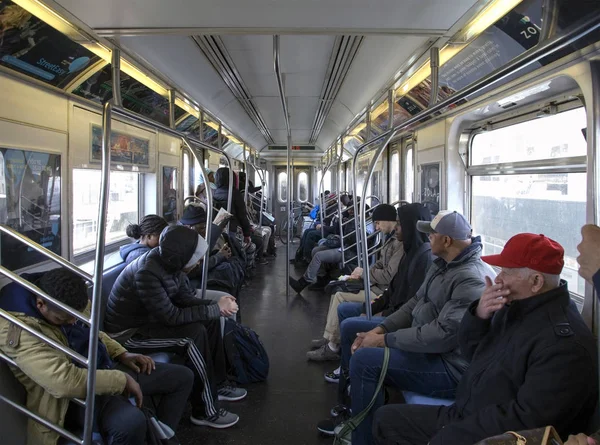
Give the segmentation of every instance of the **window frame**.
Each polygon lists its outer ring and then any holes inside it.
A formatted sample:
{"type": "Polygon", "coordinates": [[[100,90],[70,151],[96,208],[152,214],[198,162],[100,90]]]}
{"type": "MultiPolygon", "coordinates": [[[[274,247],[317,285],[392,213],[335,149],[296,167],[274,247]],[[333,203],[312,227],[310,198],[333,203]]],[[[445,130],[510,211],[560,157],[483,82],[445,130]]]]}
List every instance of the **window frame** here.
{"type": "MultiPolygon", "coordinates": [[[[558,158],[548,158],[528,161],[504,162],[492,164],[472,165],[473,145],[476,136],[485,131],[480,122],[471,128],[467,143],[467,170],[466,168],[468,191],[467,189],[469,218],[472,223],[474,199],[473,201],[473,183],[475,177],[490,176],[498,176],[536,174],[556,174],[583,173],[587,175],[587,155],[558,158]]],[[[538,113],[544,108],[537,104],[537,106],[524,112],[514,112],[508,117],[504,115],[498,116],[496,121],[489,121],[485,124],[493,127],[491,131],[538,119],[538,113]]],[[[572,100],[558,105],[556,115],[578,108],[584,108],[586,114],[590,113],[580,100],[572,100]]],[[[589,298],[585,290],[583,295],[570,290],[571,297],[579,307],[583,307],[589,298]]],[[[586,195],[586,208],[588,199],[586,195]]],[[[499,268],[493,268],[498,272],[499,268]]]]}

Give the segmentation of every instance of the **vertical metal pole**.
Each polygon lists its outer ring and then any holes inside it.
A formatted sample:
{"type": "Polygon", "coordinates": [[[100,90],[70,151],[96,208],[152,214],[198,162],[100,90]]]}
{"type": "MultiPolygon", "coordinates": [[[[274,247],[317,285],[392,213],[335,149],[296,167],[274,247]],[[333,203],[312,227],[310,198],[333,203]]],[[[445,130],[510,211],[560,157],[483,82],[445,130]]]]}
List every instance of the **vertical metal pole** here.
{"type": "MultiPolygon", "coordinates": [[[[207,220],[205,233],[206,241],[210,247],[210,244],[212,231],[213,209],[213,198],[212,193],[208,185],[208,175],[204,166],[200,159],[199,155],[184,136],[182,140],[197,161],[200,167],[200,173],[206,187],[207,210],[206,208],[207,220]]],[[[209,248],[206,252],[204,258],[202,274],[201,293],[203,297],[206,295],[206,291],[208,276],[209,258],[211,249],[209,248]]]]}
{"type": "MultiPolygon", "coordinates": [[[[357,169],[357,160],[360,153],[360,148],[356,150],[353,160],[352,167],[352,175],[354,194],[353,199],[353,203],[355,223],[355,232],[357,251],[357,262],[359,267],[366,269],[365,264],[361,255],[360,245],[361,241],[360,218],[361,216],[359,212],[358,197],[357,169]]],[[[368,307],[367,310],[370,311],[370,306],[371,305],[367,304],[368,307]]],[[[364,203],[367,201],[363,198],[362,202],[364,203]]]]}
{"type": "Polygon", "coordinates": [[[434,105],[438,102],[439,92],[439,47],[432,47],[430,50],[430,59],[431,81],[431,93],[430,97],[429,106],[430,107],[434,105]]]}
{"type": "MultiPolygon", "coordinates": [[[[341,181],[339,181],[337,205],[338,209],[338,217],[339,231],[341,247],[342,261],[342,265],[345,265],[344,240],[343,225],[341,195],[342,197],[341,181]]],[[[342,164],[343,150],[343,146],[340,142],[340,149],[338,161],[337,165],[338,177],[339,177],[340,168],[342,164]]],[[[337,140],[336,142],[336,149],[337,147],[337,140]]]]}
{"type": "Polygon", "coordinates": [[[556,0],[544,0],[542,6],[542,28],[540,34],[539,41],[542,42],[554,36],[556,32],[557,21],[558,17],[558,4],[556,0]]]}
{"type": "Polygon", "coordinates": [[[200,111],[200,115],[199,119],[200,123],[199,128],[199,133],[198,138],[201,142],[205,142],[203,127],[204,123],[204,112],[202,111],[200,111]]]}
{"type": "MultiPolygon", "coordinates": [[[[366,199],[362,199],[361,204],[361,214],[360,224],[361,240],[360,249],[362,249],[363,265],[363,276],[365,299],[366,316],[368,320],[371,320],[372,314],[370,300],[370,280],[368,255],[368,239],[366,219],[366,199]]],[[[363,196],[366,195],[367,188],[379,159],[386,148],[391,139],[395,136],[396,132],[392,131],[390,135],[383,141],[382,145],[378,148],[374,157],[371,162],[363,187],[363,196]]],[[[357,234],[359,231],[357,226],[357,228],[357,234]]],[[[358,222],[358,216],[356,220],[358,222]]]]}
{"type": "Polygon", "coordinates": [[[113,101],[114,105],[118,107],[122,107],[121,87],[120,74],[120,50],[115,47],[112,51],[112,60],[111,65],[112,81],[113,97],[113,101]]]}
{"type": "Polygon", "coordinates": [[[366,126],[365,128],[366,132],[366,136],[363,142],[365,142],[370,139],[371,139],[371,131],[372,127],[371,118],[371,106],[367,109],[366,118],[365,116],[366,122],[366,126]]]}
{"type": "Polygon", "coordinates": [[[388,129],[393,127],[394,121],[394,112],[395,94],[395,90],[391,88],[388,92],[388,115],[389,113],[388,120],[388,129]]]}
{"type": "MultiPolygon", "coordinates": [[[[249,190],[248,192],[249,174],[247,164],[248,160],[247,159],[247,148],[246,143],[243,144],[244,156],[244,170],[246,178],[245,179],[245,185],[244,202],[247,203],[248,201],[248,196],[249,190]]],[[[259,221],[258,223],[260,227],[260,221],[261,219],[259,214],[259,221]]]]}
{"type": "Polygon", "coordinates": [[[175,90],[171,89],[168,90],[169,110],[169,124],[170,128],[175,129],[175,90]]]}
{"type": "MultiPolygon", "coordinates": [[[[86,404],[83,441],[84,445],[90,445],[92,441],[92,435],[94,423],[95,394],[96,384],[97,356],[99,333],[99,326],[102,296],[102,285],[107,217],[109,190],[110,186],[111,132],[111,122],[112,100],[109,100],[103,105],[102,161],[100,197],[99,201],[97,238],[93,280],[93,285],[88,356],[88,371],[86,391],[86,404]]],[[[119,85],[119,76],[113,78],[113,91],[115,91],[114,87],[119,85]]]]}

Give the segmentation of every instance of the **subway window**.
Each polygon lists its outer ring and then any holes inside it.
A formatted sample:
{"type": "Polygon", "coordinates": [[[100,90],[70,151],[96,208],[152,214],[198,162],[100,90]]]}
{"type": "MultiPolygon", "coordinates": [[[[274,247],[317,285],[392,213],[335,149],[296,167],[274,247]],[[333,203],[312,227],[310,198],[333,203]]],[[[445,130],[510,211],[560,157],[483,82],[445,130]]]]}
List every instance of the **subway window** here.
{"type": "MultiPolygon", "coordinates": [[[[82,254],[95,248],[98,226],[98,217],[99,196],[101,184],[101,174],[100,170],[82,169],[73,169],[73,183],[78,185],[73,190],[73,255],[82,254]]],[[[139,180],[139,174],[130,172],[124,172],[110,171],[110,186],[107,222],[106,245],[111,244],[127,238],[125,231],[127,225],[138,222],[139,218],[138,210],[139,180]]]]}
{"type": "Polygon", "coordinates": [[[391,167],[390,174],[391,178],[390,185],[390,202],[396,202],[400,200],[400,156],[398,151],[392,152],[391,161],[391,167]]]}
{"type": "MultiPolygon", "coordinates": [[[[586,145],[582,130],[586,125],[585,111],[580,108],[541,119],[524,122],[511,126],[475,135],[472,140],[471,159],[478,164],[497,164],[501,171],[503,163],[510,163],[510,174],[472,174],[471,188],[472,198],[472,220],[474,231],[483,237],[484,254],[498,254],[508,239],[518,233],[526,232],[543,234],[559,242],[565,250],[565,266],[561,275],[568,283],[569,291],[583,296],[585,283],[579,275],[576,259],[578,255],[576,247],[580,239],[579,228],[586,223],[586,171],[574,171],[568,167],[575,164],[574,156],[586,155],[586,145]],[[560,166],[550,165],[555,157],[565,158],[560,166]],[[519,168],[518,161],[536,161],[519,168]]],[[[469,171],[477,171],[475,166],[469,171]]]]}
{"type": "Polygon", "coordinates": [[[297,192],[298,196],[298,200],[301,202],[306,202],[308,199],[308,174],[305,172],[300,172],[298,176],[298,188],[297,192]]]}
{"type": "Polygon", "coordinates": [[[281,172],[278,174],[277,181],[277,192],[278,200],[281,202],[287,202],[287,173],[285,172],[281,172]]]}
{"type": "Polygon", "coordinates": [[[325,173],[323,181],[323,190],[326,191],[326,190],[333,191],[331,190],[332,186],[332,177],[331,170],[329,170],[325,173]]]}
{"type": "Polygon", "coordinates": [[[404,173],[404,200],[408,202],[413,202],[414,192],[414,173],[413,148],[412,146],[406,150],[406,155],[404,173]]]}
{"type": "Polygon", "coordinates": [[[184,192],[185,195],[184,198],[193,194],[191,190],[192,185],[190,181],[190,156],[188,152],[184,150],[183,157],[183,171],[182,173],[184,192]]]}

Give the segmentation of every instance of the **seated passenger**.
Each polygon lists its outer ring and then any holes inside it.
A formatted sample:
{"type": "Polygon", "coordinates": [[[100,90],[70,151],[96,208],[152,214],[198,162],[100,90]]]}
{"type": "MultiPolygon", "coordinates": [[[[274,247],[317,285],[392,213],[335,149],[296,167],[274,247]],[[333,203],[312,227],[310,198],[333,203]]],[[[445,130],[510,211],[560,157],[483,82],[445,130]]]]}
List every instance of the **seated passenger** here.
{"type": "MultiPolygon", "coordinates": [[[[193,380],[193,373],[183,366],[156,363],[149,357],[130,353],[119,344],[100,331],[96,380],[96,412],[97,425],[105,443],[138,445],[146,442],[146,418],[140,409],[144,396],[161,395],[157,408],[157,417],[175,431],[185,408],[193,380]],[[128,399],[129,395],[135,397],[137,408],[128,399]]],[[[0,349],[19,366],[10,368],[27,391],[27,408],[50,422],[72,430],[82,428],[83,408],[70,402],[70,398],[86,398],[87,371],[65,354],[4,318],[0,318],[0,349]]],[[[89,327],[51,303],[35,295],[14,281],[0,290],[0,307],[34,329],[87,358],[88,352],[89,327]]],[[[89,313],[87,287],[82,278],[65,269],[54,269],[44,273],[24,274],[24,278],[36,285],[48,295],[76,310],[89,313]]],[[[60,439],[58,434],[30,419],[28,423],[27,443],[53,445],[60,439]]]]}
{"type": "Polygon", "coordinates": [[[228,317],[237,312],[238,307],[233,296],[224,295],[217,302],[199,298],[186,275],[204,255],[208,247],[206,241],[193,230],[182,226],[173,226],[165,229],[160,237],[159,246],[128,265],[116,280],[110,295],[106,310],[105,323],[106,330],[115,339],[131,350],[150,352],[169,351],[185,356],[187,365],[195,372],[195,381],[192,396],[192,423],[217,428],[226,428],[238,422],[238,416],[217,407],[217,384],[221,385],[218,391],[218,400],[240,400],[246,396],[246,390],[230,387],[226,381],[226,368],[220,322],[220,316],[228,317]]]}
{"type": "MultiPolygon", "coordinates": [[[[400,225],[396,223],[397,211],[392,205],[383,204],[374,209],[375,224],[386,237],[379,259],[375,263],[369,270],[371,282],[371,296],[380,295],[389,285],[397,271],[404,254],[402,239],[402,230],[400,225]]],[[[345,301],[357,302],[358,307],[361,308],[361,303],[365,298],[364,289],[357,293],[345,292],[338,292],[332,295],[327,318],[327,324],[322,339],[313,341],[313,346],[319,349],[307,353],[307,359],[316,361],[339,360],[339,341],[338,306],[345,301]]],[[[362,268],[356,268],[352,275],[353,278],[362,280],[362,268]]]]}
{"type": "MultiPolygon", "coordinates": [[[[289,284],[298,294],[308,285],[316,283],[320,269],[323,264],[336,264],[342,261],[342,254],[339,240],[336,247],[331,247],[326,243],[313,249],[312,258],[304,274],[298,281],[289,276],[289,284]]],[[[402,246],[393,236],[396,218],[396,211],[394,207],[390,205],[385,204],[377,207],[374,211],[373,220],[376,224],[380,221],[386,221],[385,228],[386,232],[384,232],[384,227],[380,227],[383,233],[389,237],[385,240],[391,242],[390,252],[394,252],[402,246]]],[[[355,230],[355,222],[351,221],[344,227],[345,245],[351,245],[356,243],[355,230]]],[[[388,285],[394,273],[395,269],[387,267],[387,262],[385,274],[379,275],[377,279],[389,277],[388,283],[380,283],[374,282],[373,285],[388,285]]],[[[354,214],[353,207],[349,207],[348,212],[349,218],[353,218],[354,214]]],[[[395,263],[396,269],[401,256],[396,258],[395,263]]]]}
{"type": "MultiPolygon", "coordinates": [[[[431,252],[437,256],[415,296],[394,313],[384,319],[348,318],[341,325],[342,373],[340,377],[340,393],[344,399],[348,368],[351,391],[351,408],[353,413],[359,413],[367,406],[374,394],[383,360],[383,347],[388,346],[391,350],[389,366],[385,382],[393,387],[430,396],[446,398],[453,397],[462,375],[467,369],[469,363],[461,354],[458,343],[458,333],[460,322],[470,304],[478,298],[485,287],[485,276],[495,276],[492,268],[481,261],[482,244],[479,237],[471,238],[472,228],[462,214],[450,211],[440,211],[432,221],[418,221],[417,230],[429,234],[431,252]]],[[[358,444],[372,444],[371,426],[373,417],[371,413],[352,434],[352,442],[358,444]]],[[[327,434],[333,434],[335,426],[331,420],[319,423],[319,430],[327,434]]],[[[373,409],[383,406],[383,393],[379,393],[373,409]]]]}
{"type": "Polygon", "coordinates": [[[563,438],[586,428],[594,412],[598,397],[598,370],[595,340],[570,297],[566,281],[560,280],[564,252],[560,244],[542,235],[524,233],[511,237],[500,254],[482,257],[489,264],[502,268],[494,283],[489,277],[480,299],[472,303],[463,318],[459,333],[460,352],[471,362],[458,387],[456,403],[448,407],[409,405],[391,405],[379,409],[375,416],[373,430],[378,444],[426,444],[475,443],[482,439],[509,431],[518,431],[552,425],[563,438]]]}
{"type": "Polygon", "coordinates": [[[127,226],[126,231],[127,236],[138,241],[136,243],[124,245],[120,247],[120,257],[128,264],[140,256],[148,252],[153,248],[158,246],[160,233],[168,226],[167,220],[157,215],[147,215],[140,220],[140,224],[131,224],[127,226]]]}
{"type": "MultiPolygon", "coordinates": [[[[433,261],[433,257],[427,235],[417,231],[416,227],[418,220],[427,221],[431,220],[430,210],[418,203],[414,203],[398,208],[399,224],[396,228],[396,235],[402,242],[404,255],[402,257],[396,273],[388,288],[379,296],[375,295],[371,307],[373,315],[380,315],[385,317],[393,313],[414,296],[422,284],[426,274],[433,261]]],[[[363,299],[355,299],[346,293],[338,292],[332,296],[326,326],[321,343],[329,342],[330,350],[339,350],[340,338],[340,324],[344,319],[358,316],[365,313],[364,292],[359,293],[363,299]]],[[[339,372],[327,373],[327,381],[338,380],[339,372]]],[[[319,340],[313,341],[313,346],[317,346],[319,340]]]]}

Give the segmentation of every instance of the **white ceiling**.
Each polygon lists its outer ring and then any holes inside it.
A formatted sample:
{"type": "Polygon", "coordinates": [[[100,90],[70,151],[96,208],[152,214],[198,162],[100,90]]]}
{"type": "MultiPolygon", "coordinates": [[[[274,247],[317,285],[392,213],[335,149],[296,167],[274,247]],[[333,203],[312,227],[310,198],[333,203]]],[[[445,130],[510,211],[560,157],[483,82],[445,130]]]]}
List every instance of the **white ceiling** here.
{"type": "Polygon", "coordinates": [[[294,144],[308,143],[335,40],[333,33],[362,34],[366,35],[320,133],[317,144],[321,149],[326,149],[373,97],[411,56],[422,49],[431,35],[448,31],[476,5],[480,6],[484,0],[171,0],[53,0],[87,25],[98,30],[136,28],[137,35],[116,37],[122,47],[143,60],[208,110],[224,121],[229,128],[255,148],[260,149],[266,144],[266,140],[194,41],[191,35],[222,30],[221,38],[236,68],[276,143],[285,144],[286,132],[273,66],[273,32],[281,32],[280,56],[294,144]],[[296,29],[301,35],[289,35],[296,29]]]}

